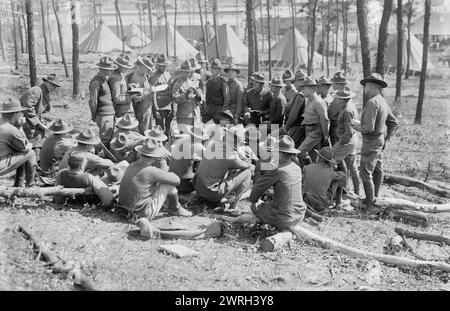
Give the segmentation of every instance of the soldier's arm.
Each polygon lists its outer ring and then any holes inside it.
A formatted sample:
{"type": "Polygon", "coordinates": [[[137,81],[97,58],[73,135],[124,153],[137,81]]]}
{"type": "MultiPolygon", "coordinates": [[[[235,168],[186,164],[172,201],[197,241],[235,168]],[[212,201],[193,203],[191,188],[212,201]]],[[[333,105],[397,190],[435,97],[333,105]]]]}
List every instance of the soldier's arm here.
{"type": "Polygon", "coordinates": [[[227,110],[230,109],[230,101],[231,97],[230,96],[230,92],[229,88],[228,83],[224,81],[222,84],[222,91],[224,100],[223,109],[223,110],[227,110]]]}
{"type": "Polygon", "coordinates": [[[262,197],[266,191],[278,182],[278,177],[276,172],[278,171],[274,170],[272,171],[268,171],[264,173],[264,175],[259,176],[259,177],[254,185],[250,195],[249,200],[252,203],[256,203],[260,197],[262,197]]]}
{"type": "Polygon", "coordinates": [[[244,113],[249,113],[250,111],[250,109],[248,103],[248,91],[244,93],[243,96],[242,106],[243,106],[244,113]]]}
{"type": "Polygon", "coordinates": [[[111,95],[113,102],[114,105],[120,105],[129,104],[131,100],[129,96],[125,93],[122,94],[121,83],[121,81],[116,77],[111,77],[108,82],[109,85],[111,90],[111,95]]]}
{"type": "Polygon", "coordinates": [[[95,120],[97,111],[98,101],[98,96],[100,85],[101,84],[97,81],[94,81],[90,84],[89,89],[90,94],[89,105],[91,113],[91,117],[94,122],[95,120]]]}
{"type": "Polygon", "coordinates": [[[344,125],[344,133],[342,137],[340,138],[339,143],[343,145],[349,143],[349,142],[353,136],[353,135],[355,131],[351,125],[353,117],[348,111],[344,111],[343,119],[344,125]]]}
{"type": "Polygon", "coordinates": [[[41,90],[40,88],[32,88],[25,97],[22,103],[22,106],[28,110],[23,111],[23,113],[28,122],[30,122],[33,126],[37,126],[40,122],[40,121],[36,114],[36,110],[35,108],[38,103],[40,100],[42,95],[41,90]]]}
{"type": "Polygon", "coordinates": [[[238,118],[241,114],[243,111],[243,100],[244,94],[243,85],[239,83],[237,83],[237,95],[236,102],[237,100],[236,107],[235,118],[238,118]]]}
{"type": "Polygon", "coordinates": [[[386,120],[387,132],[386,136],[386,140],[390,139],[390,138],[395,131],[396,131],[399,126],[398,120],[397,119],[393,114],[391,110],[389,109],[388,115],[386,120]]]}
{"type": "Polygon", "coordinates": [[[301,106],[304,104],[302,96],[299,95],[294,97],[291,110],[288,116],[288,119],[285,125],[285,130],[286,132],[290,130],[294,125],[295,127],[295,122],[298,118],[300,111],[301,106]]]}
{"type": "Polygon", "coordinates": [[[318,113],[320,120],[322,130],[324,138],[327,139],[329,136],[329,124],[328,113],[327,111],[326,104],[322,101],[315,105],[316,109],[317,114],[318,113]]]}
{"type": "Polygon", "coordinates": [[[379,107],[375,102],[369,100],[367,103],[366,108],[365,108],[363,117],[361,120],[361,132],[364,133],[373,133],[375,129],[376,118],[378,113],[379,107]]]}
{"type": "Polygon", "coordinates": [[[21,131],[18,129],[14,129],[10,136],[9,142],[8,142],[11,147],[15,150],[21,152],[21,151],[25,151],[27,149],[26,147],[28,143],[28,141],[25,135],[23,135],[21,131]]]}

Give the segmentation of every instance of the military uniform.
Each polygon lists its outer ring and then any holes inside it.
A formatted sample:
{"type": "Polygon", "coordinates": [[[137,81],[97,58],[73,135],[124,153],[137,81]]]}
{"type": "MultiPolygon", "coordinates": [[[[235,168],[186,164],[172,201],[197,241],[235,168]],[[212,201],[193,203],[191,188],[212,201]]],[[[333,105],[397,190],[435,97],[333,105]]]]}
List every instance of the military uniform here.
{"type": "Polygon", "coordinates": [[[171,89],[170,87],[171,83],[171,77],[170,73],[166,71],[162,73],[157,71],[148,79],[150,86],[168,85],[169,86],[166,90],[158,92],[153,93],[153,111],[159,113],[160,117],[155,120],[157,125],[160,125],[164,131],[167,136],[170,131],[170,124],[173,118],[173,109],[171,89]]]}
{"type": "Polygon", "coordinates": [[[259,111],[260,114],[268,112],[269,111],[270,103],[272,99],[272,95],[268,90],[264,88],[260,93],[254,88],[252,88],[246,92],[243,101],[244,112],[250,112],[250,119],[245,120],[245,124],[254,123],[257,127],[261,122],[260,116],[256,113],[251,112],[251,110],[259,111]]]}
{"type": "MultiPolygon", "coordinates": [[[[190,79],[185,79],[179,78],[173,83],[172,88],[172,97],[176,105],[176,118],[180,128],[186,125],[194,125],[194,123],[201,121],[200,108],[200,104],[203,98],[203,93],[200,87],[199,81],[197,81],[190,79]],[[199,94],[194,94],[193,90],[195,90],[199,94]],[[190,92],[187,91],[190,89],[190,92]],[[184,124],[181,126],[179,125],[184,124]]],[[[185,131],[185,127],[180,130],[185,131]]]]}
{"type": "Polygon", "coordinates": [[[303,114],[305,107],[305,99],[302,93],[299,91],[292,101],[292,107],[290,111],[287,115],[287,120],[285,126],[285,130],[288,134],[294,141],[296,149],[298,148],[305,138],[305,127],[302,123],[303,119],[303,114]]]}
{"type": "MultiPolygon", "coordinates": [[[[33,148],[41,148],[45,138],[45,129],[39,126],[42,121],[42,115],[50,111],[51,107],[50,102],[50,94],[44,82],[38,86],[35,86],[27,90],[19,99],[22,107],[29,109],[23,112],[27,122],[23,126],[23,130],[29,141],[33,144],[33,148]]],[[[38,162],[40,159],[39,152],[36,152],[37,160],[38,162]]]]}
{"type": "Polygon", "coordinates": [[[228,79],[227,83],[228,83],[230,94],[230,99],[228,107],[224,105],[224,110],[230,110],[233,115],[237,121],[242,113],[242,104],[243,100],[244,92],[243,84],[239,81],[236,79],[228,79]]]}
{"type": "Polygon", "coordinates": [[[110,87],[112,99],[116,117],[119,118],[123,116],[128,113],[134,114],[131,98],[126,94],[127,90],[127,83],[125,77],[123,73],[114,72],[108,80],[108,83],[110,87]]]}
{"type": "Polygon", "coordinates": [[[290,88],[288,89],[285,88],[282,92],[286,99],[285,112],[285,123],[286,123],[290,112],[292,108],[293,100],[298,92],[293,84],[292,84],[290,88]]]}
{"type": "MultiPolygon", "coordinates": [[[[143,135],[146,130],[152,128],[152,94],[149,94],[137,99],[133,99],[133,107],[135,114],[136,118],[139,122],[139,132],[143,135]]],[[[140,88],[149,89],[150,85],[146,74],[141,73],[140,71],[136,71],[129,76],[129,84],[134,83],[140,88]]]]}
{"type": "Polygon", "coordinates": [[[379,188],[383,179],[382,162],[382,153],[385,143],[385,137],[390,137],[394,131],[398,128],[398,122],[385,100],[381,95],[377,95],[369,100],[363,107],[361,115],[361,132],[363,140],[361,150],[360,175],[368,202],[372,201],[374,196],[378,196],[379,188]]]}
{"type": "Polygon", "coordinates": [[[230,98],[230,94],[229,87],[226,80],[221,76],[213,77],[206,82],[206,104],[202,112],[202,119],[203,123],[205,123],[212,119],[216,118],[218,113],[225,110],[224,107],[229,107],[230,98]]]}
{"type": "Polygon", "coordinates": [[[91,112],[92,119],[96,122],[99,129],[99,134],[101,141],[105,146],[109,146],[110,141],[113,134],[115,114],[110,88],[106,77],[99,74],[97,74],[91,81],[89,86],[90,96],[89,104],[91,112]]]}
{"type": "Polygon", "coordinates": [[[272,100],[270,101],[269,108],[270,110],[269,115],[269,119],[271,124],[276,124],[280,127],[284,126],[283,125],[285,112],[286,100],[286,99],[282,93],[280,92],[278,96],[274,97],[275,96],[272,96],[272,100]]]}

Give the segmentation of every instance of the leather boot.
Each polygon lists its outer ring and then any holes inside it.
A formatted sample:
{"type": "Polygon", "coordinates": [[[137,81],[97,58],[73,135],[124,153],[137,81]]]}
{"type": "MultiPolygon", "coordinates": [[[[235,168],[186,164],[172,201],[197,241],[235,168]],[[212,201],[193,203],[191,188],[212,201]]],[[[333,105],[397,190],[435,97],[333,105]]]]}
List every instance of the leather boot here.
{"type": "Polygon", "coordinates": [[[26,187],[30,187],[33,186],[36,172],[36,165],[32,164],[31,164],[27,162],[25,165],[25,171],[26,187]]]}
{"type": "Polygon", "coordinates": [[[168,204],[168,213],[173,216],[177,216],[190,217],[192,216],[192,212],[189,211],[182,207],[180,203],[179,204],[178,194],[176,191],[175,193],[171,193],[167,196],[168,204]]]}
{"type": "Polygon", "coordinates": [[[380,188],[381,188],[381,183],[382,185],[384,175],[382,169],[376,168],[375,169],[373,173],[374,192],[375,197],[378,197],[380,188]]]}
{"type": "Polygon", "coordinates": [[[363,201],[368,209],[369,206],[373,206],[374,200],[374,187],[372,182],[363,182],[363,186],[365,194],[366,197],[363,200],[363,201]]]}
{"type": "Polygon", "coordinates": [[[16,187],[23,187],[24,182],[25,178],[25,170],[24,166],[26,165],[20,165],[16,170],[15,181],[13,186],[16,187]]]}

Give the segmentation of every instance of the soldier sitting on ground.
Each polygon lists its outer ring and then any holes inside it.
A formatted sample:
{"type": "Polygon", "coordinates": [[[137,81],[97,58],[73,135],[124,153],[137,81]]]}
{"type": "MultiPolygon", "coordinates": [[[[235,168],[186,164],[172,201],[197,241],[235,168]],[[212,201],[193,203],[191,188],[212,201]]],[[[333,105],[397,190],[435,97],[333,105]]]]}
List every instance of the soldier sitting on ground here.
{"type": "Polygon", "coordinates": [[[84,171],[87,161],[84,153],[74,153],[69,156],[68,161],[68,168],[60,170],[56,176],[56,183],[66,188],[92,188],[92,189],[106,207],[111,208],[115,205],[115,200],[114,195],[104,182],[98,177],[84,171]]]}

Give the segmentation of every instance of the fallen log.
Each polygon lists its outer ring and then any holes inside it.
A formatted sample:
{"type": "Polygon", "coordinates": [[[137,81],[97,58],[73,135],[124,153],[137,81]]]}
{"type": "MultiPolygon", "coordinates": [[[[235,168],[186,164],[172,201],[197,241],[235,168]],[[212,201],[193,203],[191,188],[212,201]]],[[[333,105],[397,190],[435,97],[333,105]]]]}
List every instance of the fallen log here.
{"type": "Polygon", "coordinates": [[[351,247],[339,242],[319,235],[309,231],[300,226],[295,226],[290,230],[300,238],[310,242],[316,242],[325,249],[336,250],[348,255],[355,257],[360,257],[369,259],[375,259],[386,264],[390,264],[398,266],[405,266],[416,269],[427,268],[433,268],[448,272],[450,272],[450,265],[444,262],[419,260],[414,260],[397,256],[387,255],[365,251],[351,247]]]}
{"type": "MultiPolygon", "coordinates": [[[[423,203],[416,203],[408,200],[397,198],[392,198],[387,197],[383,198],[376,198],[375,206],[386,209],[404,210],[408,210],[426,213],[445,213],[450,212],[450,203],[445,204],[423,203]]],[[[352,207],[359,207],[361,204],[360,198],[349,194],[345,194],[344,197],[350,200],[352,207]]]]}
{"type": "Polygon", "coordinates": [[[422,181],[409,177],[390,174],[384,174],[384,183],[391,184],[399,184],[408,187],[415,187],[441,197],[450,198],[450,190],[442,189],[438,187],[422,181]]]}
{"type": "Polygon", "coordinates": [[[307,208],[305,214],[306,217],[309,217],[317,221],[322,222],[324,217],[321,215],[313,211],[309,208],[307,208]]]}
{"type": "Polygon", "coordinates": [[[19,225],[17,231],[23,234],[26,239],[31,241],[33,245],[34,250],[38,252],[38,260],[40,259],[48,263],[54,273],[58,273],[65,274],[67,278],[72,279],[77,286],[84,290],[88,291],[92,291],[97,290],[94,285],[93,281],[78,267],[72,262],[59,259],[59,256],[52,253],[46,244],[42,243],[35,238],[30,232],[30,231],[19,225]]]}
{"type": "Polygon", "coordinates": [[[8,187],[0,186],[0,197],[7,199],[14,197],[39,198],[43,198],[46,196],[58,196],[67,197],[75,199],[77,197],[95,197],[94,191],[90,188],[63,188],[62,186],[48,187],[32,187],[26,188],[12,187],[8,187]]]}
{"type": "Polygon", "coordinates": [[[442,235],[432,234],[414,231],[404,229],[400,228],[395,228],[394,230],[398,235],[415,239],[419,240],[434,241],[432,242],[443,243],[449,245],[450,245],[450,237],[449,237],[442,235]]]}
{"type": "Polygon", "coordinates": [[[262,241],[260,245],[260,249],[264,252],[272,252],[279,249],[283,248],[288,242],[292,240],[293,236],[293,234],[289,231],[284,231],[271,236],[266,238],[262,241]]]}

